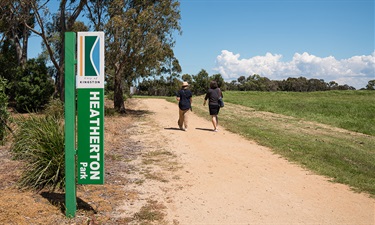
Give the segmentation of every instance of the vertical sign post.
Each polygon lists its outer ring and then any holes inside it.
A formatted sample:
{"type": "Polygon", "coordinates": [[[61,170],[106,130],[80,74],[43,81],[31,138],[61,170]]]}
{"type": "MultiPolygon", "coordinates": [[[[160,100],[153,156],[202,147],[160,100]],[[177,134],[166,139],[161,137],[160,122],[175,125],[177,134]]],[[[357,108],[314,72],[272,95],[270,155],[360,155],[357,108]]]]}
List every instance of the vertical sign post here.
{"type": "Polygon", "coordinates": [[[65,174],[66,178],[65,183],[65,192],[66,214],[67,217],[74,217],[76,212],[76,167],[75,124],[76,113],[75,104],[75,65],[76,53],[75,55],[76,47],[76,34],[73,32],[65,32],[65,68],[64,66],[65,73],[65,139],[65,174]]]}
{"type": "Polygon", "coordinates": [[[77,151],[78,160],[77,164],[78,174],[78,184],[104,184],[104,32],[78,32],[78,42],[77,49],[78,53],[77,72],[77,107],[78,111],[77,120],[77,130],[78,134],[77,151]]]}

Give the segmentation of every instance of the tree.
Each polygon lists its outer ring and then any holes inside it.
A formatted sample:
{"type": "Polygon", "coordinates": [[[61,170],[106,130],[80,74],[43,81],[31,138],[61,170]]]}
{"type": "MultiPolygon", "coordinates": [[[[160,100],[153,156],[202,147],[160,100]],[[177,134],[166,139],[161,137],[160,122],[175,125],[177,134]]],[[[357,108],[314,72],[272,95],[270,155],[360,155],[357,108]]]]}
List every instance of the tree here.
{"type": "Polygon", "coordinates": [[[2,40],[8,40],[10,45],[14,46],[17,59],[18,65],[24,68],[27,61],[27,56],[28,40],[30,33],[29,27],[30,28],[34,27],[34,14],[32,13],[31,6],[35,0],[25,1],[11,0],[5,1],[1,1],[0,10],[0,33],[2,33],[2,40]]]}
{"type": "Polygon", "coordinates": [[[81,1],[73,0],[61,0],[59,7],[59,13],[55,14],[53,18],[53,22],[49,22],[48,18],[49,14],[43,12],[48,12],[46,5],[50,0],[40,1],[34,1],[29,1],[32,12],[35,17],[37,23],[39,28],[38,30],[28,24],[24,23],[25,26],[34,33],[42,38],[43,44],[48,52],[49,58],[56,70],[55,83],[56,81],[55,87],[56,86],[55,94],[59,96],[62,101],[64,101],[64,68],[65,54],[64,50],[65,32],[73,31],[74,26],[77,19],[83,9],[88,0],[79,0],[81,1]],[[55,41],[56,37],[57,36],[49,34],[47,24],[55,23],[56,27],[58,42],[55,41]],[[59,43],[58,46],[52,46],[57,43],[59,43]]]}
{"type": "Polygon", "coordinates": [[[366,90],[375,90],[375,80],[371,80],[367,82],[369,83],[366,85],[366,90]]]}
{"type": "Polygon", "coordinates": [[[291,91],[302,92],[306,92],[308,89],[308,82],[306,78],[305,77],[293,78],[289,77],[285,82],[286,82],[284,87],[285,89],[285,91],[291,91]]]}
{"type": "Polygon", "coordinates": [[[308,82],[308,90],[309,92],[314,91],[323,91],[327,90],[328,86],[328,84],[323,81],[325,80],[321,79],[309,79],[308,82]]]}
{"type": "Polygon", "coordinates": [[[226,82],[226,89],[232,91],[237,91],[238,89],[238,84],[236,80],[232,80],[230,83],[226,82]]]}
{"type": "Polygon", "coordinates": [[[4,78],[7,80],[7,84],[5,92],[9,98],[9,101],[13,101],[15,97],[15,90],[14,86],[18,81],[15,75],[17,73],[17,69],[19,65],[18,62],[17,58],[16,47],[15,46],[11,44],[9,38],[1,43],[0,44],[0,77],[4,78]]]}
{"type": "Polygon", "coordinates": [[[203,94],[207,92],[207,90],[209,87],[209,76],[207,72],[203,69],[195,76],[193,76],[194,84],[194,88],[193,92],[197,95],[203,94]]]}
{"type": "Polygon", "coordinates": [[[237,81],[242,84],[244,84],[246,80],[246,77],[245,76],[242,76],[238,77],[237,81]]]}
{"type": "Polygon", "coordinates": [[[182,80],[188,82],[190,86],[191,85],[193,84],[193,80],[192,76],[188,74],[184,74],[183,76],[182,74],[182,80]]]}
{"type": "Polygon", "coordinates": [[[211,80],[215,80],[220,88],[220,89],[224,91],[225,89],[226,91],[226,86],[224,80],[221,75],[222,74],[215,74],[210,77],[211,80]]]}
{"type": "Polygon", "coordinates": [[[169,59],[174,58],[172,48],[174,45],[173,33],[175,30],[180,31],[180,27],[178,22],[180,18],[179,2],[174,0],[161,0],[145,1],[134,0],[126,1],[116,0],[108,3],[108,22],[105,27],[107,37],[107,52],[106,57],[107,65],[114,73],[114,106],[117,111],[121,112],[125,112],[123,93],[124,84],[130,85],[136,78],[148,76],[152,74],[159,75],[165,62],[169,59]]]}
{"type": "Polygon", "coordinates": [[[100,31],[104,30],[104,27],[107,22],[108,17],[106,16],[107,10],[107,8],[108,4],[113,0],[88,0],[86,4],[86,12],[87,10],[86,17],[93,23],[95,32],[96,31],[100,31]]]}

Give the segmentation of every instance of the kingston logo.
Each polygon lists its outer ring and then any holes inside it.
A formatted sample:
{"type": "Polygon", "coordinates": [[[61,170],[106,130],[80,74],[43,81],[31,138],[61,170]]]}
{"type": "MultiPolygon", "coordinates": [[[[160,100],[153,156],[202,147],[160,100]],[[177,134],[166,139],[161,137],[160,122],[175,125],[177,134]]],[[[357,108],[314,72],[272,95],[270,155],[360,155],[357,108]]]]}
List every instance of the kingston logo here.
{"type": "Polygon", "coordinates": [[[100,75],[100,43],[101,39],[97,36],[80,36],[79,43],[80,41],[80,45],[79,54],[81,55],[80,60],[80,66],[79,71],[80,76],[91,77],[100,75]]]}

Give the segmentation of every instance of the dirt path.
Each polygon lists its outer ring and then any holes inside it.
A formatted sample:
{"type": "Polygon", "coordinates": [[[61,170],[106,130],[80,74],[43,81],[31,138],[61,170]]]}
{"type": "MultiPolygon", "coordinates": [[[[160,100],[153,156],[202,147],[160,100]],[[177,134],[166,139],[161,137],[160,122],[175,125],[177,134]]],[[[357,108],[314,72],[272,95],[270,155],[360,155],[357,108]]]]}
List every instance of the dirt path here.
{"type": "Polygon", "coordinates": [[[212,123],[191,113],[188,132],[177,130],[178,109],[177,105],[160,99],[137,99],[139,109],[148,110],[152,112],[150,125],[154,131],[152,138],[159,141],[160,145],[168,148],[176,155],[179,163],[184,167],[176,172],[178,177],[173,184],[164,184],[160,187],[169,198],[165,203],[167,215],[167,220],[175,224],[305,224],[362,224],[371,225],[375,224],[375,201],[366,195],[352,192],[347,186],[330,182],[325,178],[314,174],[288,162],[268,149],[227,131],[221,127],[218,133],[210,131],[212,123]]]}

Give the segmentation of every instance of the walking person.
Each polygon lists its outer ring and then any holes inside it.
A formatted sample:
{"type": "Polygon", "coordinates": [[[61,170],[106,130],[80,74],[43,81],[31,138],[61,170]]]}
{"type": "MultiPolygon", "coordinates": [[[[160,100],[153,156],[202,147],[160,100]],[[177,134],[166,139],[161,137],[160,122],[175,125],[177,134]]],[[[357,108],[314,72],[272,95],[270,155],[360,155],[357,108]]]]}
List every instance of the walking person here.
{"type": "Polygon", "coordinates": [[[192,97],[192,93],[191,92],[188,88],[189,85],[188,82],[183,82],[182,85],[181,89],[177,92],[177,94],[176,98],[179,103],[179,116],[178,125],[181,130],[187,131],[188,125],[188,114],[189,110],[191,110],[192,97]]]}
{"type": "Polygon", "coordinates": [[[207,92],[205,96],[203,105],[205,106],[206,105],[206,101],[209,100],[209,112],[212,118],[212,123],[214,128],[213,131],[216,132],[218,131],[218,115],[220,110],[220,106],[218,102],[219,101],[219,97],[223,98],[222,92],[221,91],[216,81],[211,81],[210,83],[210,87],[207,92]]]}

